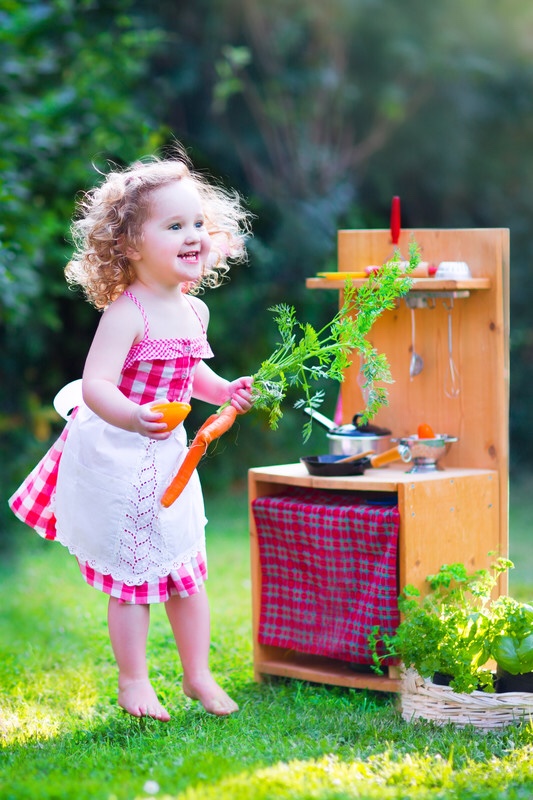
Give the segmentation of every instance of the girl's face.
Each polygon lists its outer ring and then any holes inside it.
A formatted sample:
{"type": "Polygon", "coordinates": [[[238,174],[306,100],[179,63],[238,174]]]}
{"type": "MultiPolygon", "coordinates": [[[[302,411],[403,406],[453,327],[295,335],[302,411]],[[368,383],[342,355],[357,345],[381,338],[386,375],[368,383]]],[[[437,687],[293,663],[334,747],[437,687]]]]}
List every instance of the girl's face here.
{"type": "Polygon", "coordinates": [[[173,288],[184,282],[196,282],[201,278],[211,247],[210,237],[205,227],[200,196],[192,181],[184,178],[155,190],[149,198],[149,214],[143,225],[141,242],[136,249],[131,249],[127,254],[134,266],[138,279],[142,282],[152,286],[156,285],[162,288],[173,288]]]}

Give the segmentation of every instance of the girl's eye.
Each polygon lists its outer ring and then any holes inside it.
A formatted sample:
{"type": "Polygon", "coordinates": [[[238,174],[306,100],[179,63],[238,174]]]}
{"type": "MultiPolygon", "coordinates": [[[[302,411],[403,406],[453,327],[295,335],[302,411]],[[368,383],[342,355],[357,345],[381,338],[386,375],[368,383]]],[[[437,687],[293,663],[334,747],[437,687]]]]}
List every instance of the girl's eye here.
{"type": "Polygon", "coordinates": [[[204,221],[202,220],[195,222],[195,227],[198,228],[203,228],[204,226],[204,221]]]}
{"type": "Polygon", "coordinates": [[[181,228],[181,224],[179,223],[174,223],[174,224],[170,226],[170,230],[180,230],[181,228]]]}

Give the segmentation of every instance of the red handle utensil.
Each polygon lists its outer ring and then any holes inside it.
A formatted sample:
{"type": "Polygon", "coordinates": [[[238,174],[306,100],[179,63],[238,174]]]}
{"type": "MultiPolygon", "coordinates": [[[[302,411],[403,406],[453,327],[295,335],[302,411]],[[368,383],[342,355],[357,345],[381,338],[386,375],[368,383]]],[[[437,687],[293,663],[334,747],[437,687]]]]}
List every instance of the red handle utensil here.
{"type": "Polygon", "coordinates": [[[393,245],[398,245],[400,235],[401,227],[400,196],[394,196],[392,200],[390,222],[391,237],[393,245]]]}

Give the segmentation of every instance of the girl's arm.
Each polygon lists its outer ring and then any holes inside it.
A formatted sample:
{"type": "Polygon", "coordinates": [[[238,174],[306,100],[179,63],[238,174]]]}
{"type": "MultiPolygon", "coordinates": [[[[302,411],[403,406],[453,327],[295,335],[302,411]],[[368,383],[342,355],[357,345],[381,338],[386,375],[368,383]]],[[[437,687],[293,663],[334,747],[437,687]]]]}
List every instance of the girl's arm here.
{"type": "Polygon", "coordinates": [[[165,439],[171,435],[162,419],[162,412],[152,412],[149,404],[140,406],[124,396],[117,386],[124,361],[131,346],[143,337],[143,320],[137,308],[126,300],[118,299],[103,313],[87,357],[83,374],[82,388],[84,401],[91,410],[111,425],[155,439],[165,439]]]}
{"type": "MultiPolygon", "coordinates": [[[[245,376],[230,382],[222,378],[209,367],[205,362],[201,361],[198,365],[195,374],[193,384],[193,397],[220,407],[229,401],[239,413],[246,413],[251,407],[251,391],[252,381],[251,377],[245,376]]],[[[209,310],[207,305],[199,298],[192,296],[188,299],[195,307],[203,323],[205,331],[209,324],[209,310]]]]}
{"type": "Polygon", "coordinates": [[[229,400],[239,413],[244,413],[252,407],[251,396],[252,377],[244,376],[230,382],[216,374],[205,362],[201,361],[198,365],[195,374],[193,384],[193,397],[220,407],[229,400]]]}

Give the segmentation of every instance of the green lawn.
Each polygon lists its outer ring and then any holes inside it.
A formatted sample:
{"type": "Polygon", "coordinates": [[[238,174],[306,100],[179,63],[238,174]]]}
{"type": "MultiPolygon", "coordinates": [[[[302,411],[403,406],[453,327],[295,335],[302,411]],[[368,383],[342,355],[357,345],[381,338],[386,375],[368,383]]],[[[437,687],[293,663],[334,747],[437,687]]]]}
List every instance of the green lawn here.
{"type": "Polygon", "coordinates": [[[516,566],[510,573],[510,592],[521,599],[533,601],[533,476],[526,476],[519,481],[512,482],[510,489],[510,557],[516,566]]]}
{"type": "MultiPolygon", "coordinates": [[[[249,572],[246,499],[244,495],[208,499],[210,568],[209,590],[213,621],[212,668],[221,684],[238,700],[242,711],[228,719],[213,718],[181,695],[180,670],[163,609],[155,606],[149,647],[154,684],[173,716],[169,724],[132,719],[115,706],[116,674],[106,632],[106,597],[84,585],[73,559],[58,545],[42,542],[22,526],[16,529],[24,544],[16,558],[5,560],[0,572],[4,608],[0,617],[0,734],[3,747],[0,758],[0,800],[70,799],[129,800],[152,797],[180,800],[303,799],[392,798],[530,799],[533,795],[533,724],[486,734],[473,729],[438,728],[428,723],[406,724],[399,718],[392,695],[324,687],[293,681],[255,684],[252,675],[249,572]]],[[[512,582],[524,593],[532,586],[533,554],[528,539],[530,493],[526,485],[512,494],[511,556],[521,559],[512,582]]]]}

